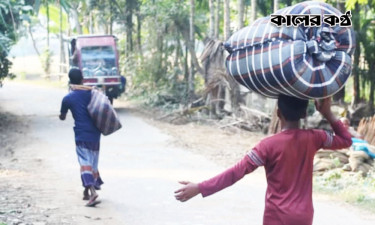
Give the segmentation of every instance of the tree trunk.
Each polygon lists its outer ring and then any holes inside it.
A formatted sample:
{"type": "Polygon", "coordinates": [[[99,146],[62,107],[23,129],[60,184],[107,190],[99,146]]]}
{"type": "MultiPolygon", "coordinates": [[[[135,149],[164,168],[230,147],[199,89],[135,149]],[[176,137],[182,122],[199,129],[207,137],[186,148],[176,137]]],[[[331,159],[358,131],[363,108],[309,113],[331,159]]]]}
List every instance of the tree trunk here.
{"type": "Polygon", "coordinates": [[[253,23],[256,19],[256,0],[251,0],[251,23],[253,23]]]}
{"type": "Polygon", "coordinates": [[[176,36],[176,41],[177,45],[175,51],[175,57],[173,65],[174,69],[174,70],[172,85],[174,91],[176,89],[177,79],[179,72],[180,65],[179,67],[179,65],[181,53],[182,49],[181,48],[180,36],[178,33],[176,36]]]}
{"type": "Polygon", "coordinates": [[[50,31],[49,26],[50,19],[49,14],[49,5],[48,0],[46,0],[45,3],[46,10],[47,24],[46,28],[47,30],[47,47],[49,51],[50,42],[49,44],[49,38],[50,34],[49,36],[50,31]]]}
{"type": "Polygon", "coordinates": [[[137,41],[138,51],[140,52],[138,52],[142,60],[143,56],[142,51],[141,32],[142,20],[141,16],[140,7],[138,3],[137,8],[137,41]]]}
{"type": "Polygon", "coordinates": [[[224,39],[227,40],[229,39],[230,35],[230,0],[224,0],[224,39]]]}
{"type": "MultiPolygon", "coordinates": [[[[239,87],[238,83],[231,77],[229,78],[230,90],[230,94],[232,113],[237,114],[239,107],[240,96],[239,87]]],[[[229,39],[231,34],[230,31],[230,0],[224,0],[224,36],[225,40],[229,39]]]]}
{"type": "Polygon", "coordinates": [[[209,22],[209,32],[208,37],[211,39],[213,39],[215,34],[215,9],[214,0],[209,0],[209,9],[210,13],[209,22]]]}
{"type": "Polygon", "coordinates": [[[89,33],[92,34],[94,33],[94,27],[93,22],[94,24],[93,19],[93,11],[90,11],[89,14],[89,33]]]}
{"type": "Polygon", "coordinates": [[[134,0],[126,0],[126,8],[125,12],[126,22],[126,35],[127,49],[126,47],[127,52],[126,55],[133,51],[133,42],[132,37],[133,23],[132,19],[133,15],[133,5],[132,7],[133,2],[132,1],[134,0]]]}
{"type": "Polygon", "coordinates": [[[197,58],[194,46],[191,45],[190,40],[190,29],[188,30],[186,29],[186,25],[181,23],[177,20],[174,21],[176,26],[181,33],[184,40],[189,53],[190,53],[191,58],[193,61],[195,69],[204,77],[204,71],[202,67],[200,66],[198,58],[197,58]]]}
{"type": "Polygon", "coordinates": [[[345,2],[341,2],[338,0],[336,0],[336,7],[340,12],[344,12],[345,8],[345,2]]]}
{"type": "Polygon", "coordinates": [[[164,48],[164,40],[163,31],[162,33],[161,31],[157,33],[156,47],[157,47],[156,57],[157,61],[156,63],[158,66],[155,71],[155,72],[152,71],[154,78],[154,83],[158,83],[158,81],[162,78],[164,69],[164,61],[163,54],[165,49],[164,48]]]}
{"type": "Polygon", "coordinates": [[[113,6],[113,2],[110,0],[109,3],[109,17],[110,15],[109,22],[109,28],[108,32],[111,36],[113,33],[113,13],[112,13],[114,10],[113,6]]]}
{"type": "MultiPolygon", "coordinates": [[[[185,50],[184,65],[184,80],[187,81],[188,81],[189,77],[189,67],[188,58],[189,52],[188,54],[189,50],[187,43],[185,46],[185,50]]],[[[187,88],[187,85],[186,86],[187,88]]]]}
{"type": "MultiPolygon", "coordinates": [[[[190,27],[189,32],[190,30],[189,37],[189,42],[190,48],[196,49],[195,48],[195,31],[194,27],[195,7],[195,0],[190,0],[190,19],[189,23],[190,27]]],[[[194,80],[195,82],[194,63],[192,58],[191,56],[190,63],[190,67],[188,83],[188,93],[189,97],[188,101],[191,102],[193,101],[195,89],[194,80]]]]}
{"type": "Polygon", "coordinates": [[[220,13],[221,3],[220,5],[221,0],[216,0],[216,6],[215,23],[215,33],[214,35],[217,40],[219,38],[220,28],[220,13]]]}
{"type": "Polygon", "coordinates": [[[244,27],[244,0],[238,0],[238,29],[240,29],[244,27]]]}
{"type": "Polygon", "coordinates": [[[374,114],[374,92],[375,84],[374,86],[375,79],[373,77],[375,74],[370,74],[374,71],[375,67],[375,66],[372,66],[372,70],[367,71],[370,73],[369,76],[370,78],[371,76],[370,89],[370,93],[369,100],[370,110],[371,114],[374,114]]]}
{"type": "Polygon", "coordinates": [[[72,16],[75,22],[77,31],[78,34],[82,34],[82,29],[79,19],[79,17],[77,9],[78,5],[72,5],[71,12],[72,12],[72,16]]]}
{"type": "Polygon", "coordinates": [[[62,28],[63,17],[62,12],[62,6],[60,2],[59,18],[60,20],[60,53],[60,73],[66,73],[66,68],[65,63],[66,63],[64,47],[63,33],[62,28]]]}
{"type": "Polygon", "coordinates": [[[279,1],[278,0],[274,0],[273,3],[273,12],[276,12],[279,8],[279,1]]]}
{"type": "MultiPolygon", "coordinates": [[[[355,51],[353,63],[353,89],[352,106],[356,105],[359,101],[360,95],[359,73],[359,69],[360,51],[360,42],[358,37],[356,40],[356,45],[357,47],[355,51]]],[[[353,25],[354,29],[357,34],[360,30],[360,10],[358,2],[357,4],[356,2],[355,7],[353,14],[353,25]]]]}
{"type": "Polygon", "coordinates": [[[28,31],[33,44],[33,47],[39,58],[41,57],[40,53],[36,45],[36,42],[33,36],[32,29],[31,31],[31,27],[29,24],[28,29],[28,31]]]}

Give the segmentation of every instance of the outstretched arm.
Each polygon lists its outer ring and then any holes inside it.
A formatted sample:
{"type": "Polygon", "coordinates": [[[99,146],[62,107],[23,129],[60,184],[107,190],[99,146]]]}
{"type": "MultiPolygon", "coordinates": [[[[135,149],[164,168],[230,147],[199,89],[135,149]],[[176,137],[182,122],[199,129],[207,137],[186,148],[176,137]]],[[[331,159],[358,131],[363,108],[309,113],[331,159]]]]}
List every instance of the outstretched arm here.
{"type": "Polygon", "coordinates": [[[59,119],[61,120],[65,120],[66,118],[66,116],[68,112],[69,106],[67,96],[63,98],[60,111],[59,119]]]}
{"type": "Polygon", "coordinates": [[[177,200],[184,202],[195,196],[200,193],[205,197],[215,193],[235,183],[242,178],[247,174],[253,171],[258,167],[247,154],[244,158],[235,165],[218,175],[210,179],[205,181],[198,184],[184,181],[185,182],[179,182],[185,186],[175,192],[175,196],[177,200]]]}

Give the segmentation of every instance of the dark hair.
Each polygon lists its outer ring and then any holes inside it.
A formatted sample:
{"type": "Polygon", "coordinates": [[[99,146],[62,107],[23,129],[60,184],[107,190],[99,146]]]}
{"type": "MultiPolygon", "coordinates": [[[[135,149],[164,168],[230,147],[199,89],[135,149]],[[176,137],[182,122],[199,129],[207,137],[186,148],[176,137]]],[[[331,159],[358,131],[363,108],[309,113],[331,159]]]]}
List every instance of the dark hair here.
{"type": "Polygon", "coordinates": [[[73,84],[81,84],[83,79],[82,73],[79,69],[73,68],[71,70],[70,68],[69,75],[70,83],[73,84]]]}
{"type": "Polygon", "coordinates": [[[308,104],[308,100],[305,100],[285,95],[279,95],[277,105],[278,103],[278,108],[280,109],[281,113],[287,122],[288,121],[297,121],[305,116],[308,104]]]}

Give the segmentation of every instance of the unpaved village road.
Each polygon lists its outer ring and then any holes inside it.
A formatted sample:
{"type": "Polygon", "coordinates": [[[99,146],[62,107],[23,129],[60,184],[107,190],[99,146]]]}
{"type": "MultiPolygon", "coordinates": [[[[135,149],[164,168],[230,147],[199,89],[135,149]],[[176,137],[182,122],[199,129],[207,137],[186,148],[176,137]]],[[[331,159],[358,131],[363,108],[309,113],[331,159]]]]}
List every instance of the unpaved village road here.
{"type": "MultiPolygon", "coordinates": [[[[210,177],[225,169],[201,156],[172,144],[172,138],[128,111],[125,104],[114,103],[124,127],[114,134],[106,137],[102,136],[99,169],[105,183],[99,193],[101,204],[94,208],[84,207],[85,202],[81,200],[82,190],[78,163],[76,159],[73,129],[73,121],[70,112],[66,121],[59,121],[58,115],[62,98],[68,90],[43,87],[13,82],[7,82],[0,90],[0,102],[2,111],[22,116],[28,123],[24,129],[27,133],[16,146],[12,157],[0,158],[0,223],[5,220],[9,224],[98,224],[153,225],[261,225],[264,205],[264,196],[266,184],[262,168],[247,176],[232,187],[205,199],[198,197],[185,203],[176,202],[173,192],[179,187],[177,180],[190,180],[196,182],[210,177]],[[7,220],[8,215],[14,216],[7,220]],[[21,215],[17,220],[17,213],[21,215]]],[[[325,224],[362,224],[375,224],[374,215],[369,215],[345,204],[333,202],[327,198],[318,197],[314,199],[315,211],[314,224],[320,225],[325,224]]]]}

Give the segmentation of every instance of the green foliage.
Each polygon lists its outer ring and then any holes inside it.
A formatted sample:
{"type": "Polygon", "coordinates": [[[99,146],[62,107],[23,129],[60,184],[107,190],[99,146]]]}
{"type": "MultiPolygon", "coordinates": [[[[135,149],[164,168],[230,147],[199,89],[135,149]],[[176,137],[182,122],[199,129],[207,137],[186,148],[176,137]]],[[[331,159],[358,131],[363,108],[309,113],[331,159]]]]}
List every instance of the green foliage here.
{"type": "MultiPolygon", "coordinates": [[[[121,62],[124,75],[131,80],[129,93],[134,96],[147,100],[147,103],[155,105],[159,104],[165,96],[170,96],[177,101],[183,102],[186,95],[186,85],[184,82],[184,65],[185,49],[182,49],[183,40],[180,40],[180,32],[175,25],[176,21],[186,24],[188,20],[188,11],[187,6],[184,2],[168,1],[155,1],[155,2],[142,5],[141,12],[144,18],[143,23],[143,31],[142,35],[143,41],[143,55],[141,56],[135,52],[126,57],[125,50],[121,50],[122,54],[121,62]]],[[[125,40],[120,37],[119,46],[125,46],[125,40]]]]}
{"type": "MultiPolygon", "coordinates": [[[[161,73],[159,66],[159,59],[156,57],[146,57],[142,63],[142,60],[134,54],[127,57],[122,57],[121,60],[123,62],[121,71],[129,81],[129,88],[128,92],[130,97],[140,100],[149,105],[158,106],[165,104],[167,101],[164,99],[169,95],[171,100],[173,97],[173,103],[182,102],[185,97],[187,92],[186,85],[182,79],[177,80],[176,74],[182,73],[179,69],[175,68],[176,71],[169,72],[164,70],[164,75],[159,77],[158,73],[161,73]]],[[[170,108],[177,107],[170,105],[165,107],[170,108]]]]}
{"type": "Polygon", "coordinates": [[[7,55],[5,51],[1,51],[0,54],[0,84],[3,77],[4,79],[7,76],[12,79],[16,76],[15,75],[9,72],[10,66],[11,68],[12,63],[7,57],[7,55]]]}
{"type": "Polygon", "coordinates": [[[28,19],[27,14],[29,14],[32,8],[24,1],[20,0],[11,0],[13,1],[7,0],[9,1],[1,1],[0,4],[0,81],[7,77],[11,78],[15,76],[9,73],[12,64],[9,60],[7,56],[11,46],[16,42],[18,35],[18,28],[21,23],[23,19],[28,19]]]}
{"type": "Polygon", "coordinates": [[[368,0],[349,0],[345,1],[345,6],[347,10],[353,10],[355,7],[356,3],[361,4],[359,5],[364,5],[368,4],[368,0]]]}
{"type": "MultiPolygon", "coordinates": [[[[59,6],[54,6],[56,5],[49,4],[49,16],[50,22],[49,24],[50,32],[56,34],[60,32],[60,11],[59,6]]],[[[62,15],[62,30],[65,31],[68,27],[68,18],[65,12],[62,15]]],[[[40,9],[40,14],[41,14],[46,16],[46,8],[47,7],[43,6],[40,9]]]]}

